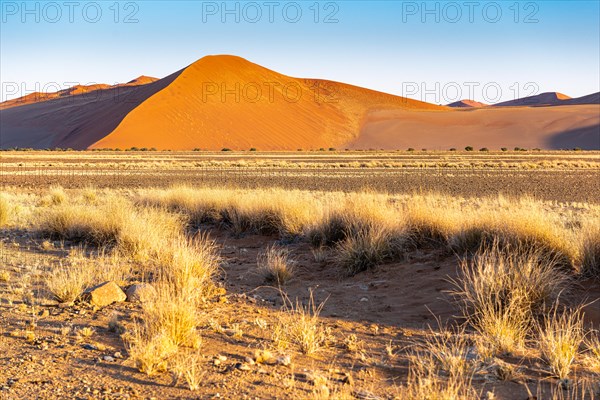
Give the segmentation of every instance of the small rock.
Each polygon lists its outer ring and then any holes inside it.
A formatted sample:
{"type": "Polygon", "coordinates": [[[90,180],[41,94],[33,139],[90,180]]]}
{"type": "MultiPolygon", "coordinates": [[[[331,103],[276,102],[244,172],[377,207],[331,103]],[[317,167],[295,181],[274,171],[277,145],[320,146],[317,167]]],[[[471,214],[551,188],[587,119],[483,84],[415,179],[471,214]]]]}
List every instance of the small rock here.
{"type": "Polygon", "coordinates": [[[250,365],[254,365],[255,363],[254,359],[248,356],[247,355],[244,359],[245,362],[250,365]]]}
{"type": "Polygon", "coordinates": [[[119,352],[115,352],[113,355],[114,358],[118,359],[122,359],[123,357],[123,355],[119,352]]]}
{"type": "Polygon", "coordinates": [[[227,361],[227,357],[222,355],[218,355],[217,358],[219,360],[222,362],[223,362],[227,361]]]}
{"type": "Polygon", "coordinates": [[[238,363],[235,365],[236,369],[238,369],[242,371],[247,371],[251,370],[250,366],[245,363],[238,363]]]}
{"type": "Polygon", "coordinates": [[[129,302],[145,302],[151,299],[156,295],[156,291],[154,287],[150,284],[146,283],[142,283],[140,284],[136,284],[129,286],[126,292],[127,300],[129,302]]]}
{"type": "Polygon", "coordinates": [[[362,297],[360,300],[360,302],[367,302],[370,300],[366,297],[362,297]]]}
{"type": "Polygon", "coordinates": [[[96,346],[89,344],[85,344],[81,347],[83,347],[83,349],[90,350],[97,350],[96,346]]]}
{"type": "Polygon", "coordinates": [[[114,362],[115,360],[115,358],[111,356],[107,356],[109,355],[103,357],[103,360],[107,362],[114,362]]]}
{"type": "Polygon", "coordinates": [[[115,302],[122,302],[126,300],[127,296],[115,282],[111,281],[110,282],[106,282],[89,289],[84,292],[84,299],[92,305],[103,307],[111,304],[115,302]]]}
{"type": "Polygon", "coordinates": [[[285,366],[289,366],[291,363],[291,358],[290,356],[286,354],[287,355],[282,355],[276,358],[276,364],[285,366]]]}

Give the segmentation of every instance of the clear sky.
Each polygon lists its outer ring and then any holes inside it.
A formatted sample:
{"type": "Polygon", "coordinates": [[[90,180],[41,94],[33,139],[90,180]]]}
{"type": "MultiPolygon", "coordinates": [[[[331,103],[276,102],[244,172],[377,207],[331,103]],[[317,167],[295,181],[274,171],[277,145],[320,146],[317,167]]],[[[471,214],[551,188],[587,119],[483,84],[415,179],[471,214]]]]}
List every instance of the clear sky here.
{"type": "Polygon", "coordinates": [[[74,84],[126,82],[142,74],[162,78],[209,54],[234,54],[290,76],[331,79],[436,103],[444,103],[464,98],[493,102],[549,91],[558,91],[574,97],[600,91],[600,1],[432,1],[296,1],[217,2],[195,1],[14,1],[0,0],[0,76],[2,84],[1,101],[41,89],[65,88],[74,84]]]}

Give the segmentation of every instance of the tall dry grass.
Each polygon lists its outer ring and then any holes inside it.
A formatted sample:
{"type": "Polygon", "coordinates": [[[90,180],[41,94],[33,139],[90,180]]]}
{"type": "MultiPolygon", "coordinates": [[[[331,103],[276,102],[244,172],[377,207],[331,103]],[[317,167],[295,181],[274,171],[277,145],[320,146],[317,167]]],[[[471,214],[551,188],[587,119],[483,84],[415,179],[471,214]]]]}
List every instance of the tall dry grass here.
{"type": "Polygon", "coordinates": [[[585,337],[583,322],[583,313],[580,307],[573,310],[564,308],[560,309],[558,301],[546,318],[538,326],[539,340],[539,344],[541,355],[548,365],[553,375],[561,379],[567,379],[570,374],[572,366],[576,359],[579,353],[579,349],[585,337]]]}
{"type": "Polygon", "coordinates": [[[490,355],[515,352],[522,349],[536,314],[540,313],[545,305],[554,301],[562,289],[567,278],[559,269],[557,260],[538,249],[533,249],[521,244],[515,246],[503,244],[496,240],[490,244],[482,246],[472,259],[466,259],[461,262],[461,276],[453,282],[456,288],[454,292],[463,308],[463,314],[472,327],[482,336],[480,352],[490,355]]]}
{"type": "Polygon", "coordinates": [[[139,260],[146,260],[156,254],[158,249],[165,239],[174,238],[181,234],[182,228],[182,222],[179,216],[159,209],[141,208],[136,207],[127,199],[113,195],[108,197],[100,204],[92,206],[81,204],[63,203],[41,210],[37,218],[37,226],[41,233],[54,238],[79,242],[101,247],[113,248],[123,255],[139,260]]]}
{"type": "MultiPolygon", "coordinates": [[[[164,190],[142,190],[137,197],[137,203],[181,212],[193,224],[214,223],[229,227],[236,234],[251,232],[305,237],[316,247],[335,247],[349,238],[355,242],[364,242],[366,231],[373,226],[380,227],[413,246],[446,246],[458,252],[475,251],[482,245],[496,240],[504,244],[519,245],[537,249],[555,258],[562,267],[579,267],[582,263],[593,266],[597,251],[595,236],[581,229],[581,219],[594,220],[600,218],[600,208],[579,209],[579,216],[574,216],[571,210],[528,198],[510,199],[504,197],[477,199],[466,199],[434,194],[392,195],[372,193],[357,193],[290,191],[279,189],[257,189],[249,190],[176,187],[164,190]]],[[[348,247],[342,246],[340,250],[345,251],[348,247]]]]}

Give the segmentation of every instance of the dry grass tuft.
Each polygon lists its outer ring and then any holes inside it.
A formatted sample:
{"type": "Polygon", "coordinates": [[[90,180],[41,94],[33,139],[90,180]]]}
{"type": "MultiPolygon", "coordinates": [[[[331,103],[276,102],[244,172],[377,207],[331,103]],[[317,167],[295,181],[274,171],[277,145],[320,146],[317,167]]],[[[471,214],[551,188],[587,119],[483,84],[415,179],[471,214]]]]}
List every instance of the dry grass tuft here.
{"type": "Polygon", "coordinates": [[[546,361],[551,370],[552,374],[560,379],[567,379],[570,373],[571,367],[579,353],[579,348],[584,339],[583,318],[583,313],[581,307],[574,310],[564,309],[560,311],[557,302],[552,311],[538,327],[539,337],[539,345],[542,358],[546,361]]]}
{"type": "Polygon", "coordinates": [[[313,354],[326,345],[330,337],[330,333],[320,321],[319,315],[324,305],[324,302],[316,306],[312,290],[307,306],[301,304],[297,299],[295,304],[290,301],[285,294],[282,294],[285,302],[284,311],[274,328],[272,334],[272,338],[277,348],[282,349],[288,348],[291,345],[296,345],[302,353],[309,355],[313,354]]]}
{"type": "Polygon", "coordinates": [[[69,303],[75,301],[92,282],[92,271],[88,268],[88,264],[77,263],[73,264],[69,263],[65,265],[61,263],[50,272],[46,278],[46,284],[55,299],[62,303],[69,303]]]}
{"type": "Polygon", "coordinates": [[[161,334],[165,336],[173,343],[178,346],[194,347],[198,347],[198,334],[196,329],[199,323],[198,309],[199,301],[199,297],[191,289],[181,293],[175,286],[165,283],[156,285],[156,290],[157,294],[148,301],[142,303],[142,308],[144,317],[145,329],[150,336],[161,334]]]}
{"type": "Polygon", "coordinates": [[[135,326],[132,331],[128,333],[125,339],[130,358],[134,361],[136,367],[141,372],[151,376],[157,373],[167,371],[169,361],[177,353],[177,345],[171,340],[169,336],[159,332],[155,335],[150,335],[140,326],[135,326]]]}
{"type": "Polygon", "coordinates": [[[585,363],[589,368],[597,373],[600,373],[600,331],[596,330],[591,330],[584,341],[586,350],[586,354],[585,363]]]}
{"type": "Polygon", "coordinates": [[[410,400],[465,400],[479,397],[472,385],[473,368],[467,359],[469,348],[466,336],[462,331],[452,332],[444,329],[440,334],[431,330],[424,340],[416,343],[410,358],[409,377],[406,386],[402,387],[400,393],[400,398],[410,400]]]}
{"type": "Polygon", "coordinates": [[[257,256],[257,265],[259,273],[264,277],[267,282],[279,285],[283,285],[289,281],[293,277],[295,268],[294,261],[290,259],[289,250],[273,245],[257,256]]]}
{"type": "Polygon", "coordinates": [[[203,366],[203,357],[200,351],[198,351],[181,353],[174,357],[171,368],[177,379],[183,377],[188,386],[191,391],[199,390],[202,386],[202,382],[206,372],[203,366]]]}
{"type": "Polygon", "coordinates": [[[488,356],[519,350],[523,345],[531,325],[534,314],[541,311],[545,305],[555,299],[566,279],[557,267],[557,262],[540,251],[522,246],[501,245],[496,241],[489,245],[484,245],[470,261],[465,260],[461,263],[462,277],[454,282],[456,289],[454,293],[462,304],[465,317],[474,328],[483,338],[481,342],[486,345],[479,349],[488,356]]]}
{"type": "Polygon", "coordinates": [[[337,246],[337,261],[346,271],[348,275],[354,275],[358,273],[374,267],[387,261],[395,259],[398,255],[402,253],[404,246],[404,237],[388,229],[373,225],[362,229],[356,233],[351,234],[337,246]]]}

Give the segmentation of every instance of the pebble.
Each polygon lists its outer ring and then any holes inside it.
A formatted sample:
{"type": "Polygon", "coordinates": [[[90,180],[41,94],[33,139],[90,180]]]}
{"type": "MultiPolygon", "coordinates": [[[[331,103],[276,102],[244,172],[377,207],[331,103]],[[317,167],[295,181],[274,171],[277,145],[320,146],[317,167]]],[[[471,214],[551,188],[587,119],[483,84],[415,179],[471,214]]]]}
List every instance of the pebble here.
{"type": "Polygon", "coordinates": [[[234,366],[238,369],[242,371],[249,371],[251,369],[250,366],[244,363],[238,363],[234,366]]]}
{"type": "Polygon", "coordinates": [[[119,352],[115,352],[113,355],[113,357],[117,359],[121,359],[124,358],[122,354],[119,352]]]}
{"type": "Polygon", "coordinates": [[[287,355],[284,355],[277,357],[276,362],[277,364],[285,366],[289,366],[291,363],[291,356],[287,355]]]}
{"type": "Polygon", "coordinates": [[[107,356],[109,355],[103,357],[103,360],[107,362],[114,362],[115,360],[115,358],[111,356],[107,356]]]}
{"type": "Polygon", "coordinates": [[[366,297],[362,297],[360,300],[360,302],[367,302],[370,300],[366,297]]]}

